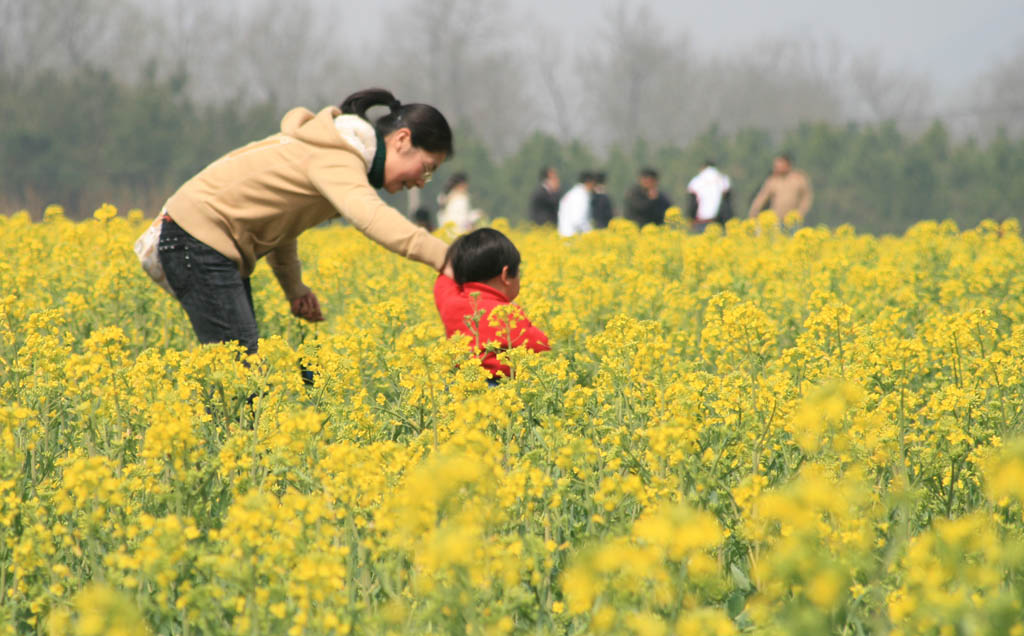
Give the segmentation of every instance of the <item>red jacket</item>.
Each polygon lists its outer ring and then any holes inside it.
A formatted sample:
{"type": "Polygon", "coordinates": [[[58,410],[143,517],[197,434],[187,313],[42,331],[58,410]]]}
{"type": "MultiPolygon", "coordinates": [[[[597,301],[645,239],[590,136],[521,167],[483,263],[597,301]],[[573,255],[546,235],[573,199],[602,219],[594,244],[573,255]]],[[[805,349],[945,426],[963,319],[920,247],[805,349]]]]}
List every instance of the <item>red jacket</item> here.
{"type": "Polygon", "coordinates": [[[522,346],[538,352],[550,350],[547,336],[531,324],[519,307],[514,305],[516,314],[512,319],[496,317],[492,326],[490,318],[491,311],[498,306],[513,304],[502,293],[483,283],[471,282],[459,287],[454,280],[442,274],[437,279],[434,289],[435,302],[448,337],[456,333],[467,334],[472,340],[472,346],[478,350],[483,366],[491,372],[492,376],[503,375],[507,377],[511,374],[509,367],[497,361],[497,351],[522,346]],[[487,351],[488,343],[495,345],[487,351]]]}

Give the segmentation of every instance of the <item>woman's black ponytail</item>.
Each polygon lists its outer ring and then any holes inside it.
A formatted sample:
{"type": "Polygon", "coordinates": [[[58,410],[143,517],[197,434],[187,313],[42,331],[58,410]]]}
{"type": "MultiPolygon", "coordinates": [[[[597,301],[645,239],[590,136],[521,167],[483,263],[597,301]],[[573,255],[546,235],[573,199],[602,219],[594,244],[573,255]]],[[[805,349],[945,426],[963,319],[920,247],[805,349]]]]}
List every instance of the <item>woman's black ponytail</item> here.
{"type": "Polygon", "coordinates": [[[380,135],[385,136],[395,130],[405,127],[410,129],[412,145],[430,152],[441,152],[449,159],[454,153],[451,129],[443,115],[435,108],[429,105],[416,103],[403,105],[390,91],[376,88],[359,91],[348,96],[339,106],[343,114],[353,114],[370,121],[366,114],[369,109],[375,106],[387,106],[391,112],[372,122],[380,135]]]}
{"type": "Polygon", "coordinates": [[[354,114],[364,119],[368,119],[366,114],[369,109],[375,106],[388,106],[392,111],[396,110],[395,105],[400,107],[400,103],[391,92],[383,89],[366,89],[349,95],[340,105],[340,110],[345,114],[354,114]]]}

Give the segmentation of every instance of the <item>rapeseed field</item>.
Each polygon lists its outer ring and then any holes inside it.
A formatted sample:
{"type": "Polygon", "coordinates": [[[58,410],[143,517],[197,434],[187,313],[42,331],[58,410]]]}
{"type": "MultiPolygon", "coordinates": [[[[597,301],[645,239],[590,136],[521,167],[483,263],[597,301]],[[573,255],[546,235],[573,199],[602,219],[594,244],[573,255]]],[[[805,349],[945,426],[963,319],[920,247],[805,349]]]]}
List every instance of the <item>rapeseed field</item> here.
{"type": "Polygon", "coordinates": [[[962,230],[949,222],[921,222],[901,237],[873,237],[851,228],[777,228],[769,216],[690,236],[676,214],[664,226],[639,229],[627,221],[568,241],[545,229],[506,230],[523,253],[522,308],[551,337],[551,353],[508,352],[514,377],[492,388],[463,340],[446,341],[431,295],[434,273],[386,252],[347,226],[317,227],[299,239],[306,283],[319,294],[328,319],[314,327],[294,319],[268,267],[258,266],[252,286],[263,339],[259,355],[246,361],[230,345],[198,346],[181,307],[144,275],[130,248],[148,220],[104,206],[89,221],[70,223],[55,206],[36,224],[24,213],[0,217],[0,634],[102,635],[169,634],[637,634],[1024,634],[1024,243],[1015,220],[962,230]],[[302,368],[314,371],[313,385],[302,383],[302,368]]]}

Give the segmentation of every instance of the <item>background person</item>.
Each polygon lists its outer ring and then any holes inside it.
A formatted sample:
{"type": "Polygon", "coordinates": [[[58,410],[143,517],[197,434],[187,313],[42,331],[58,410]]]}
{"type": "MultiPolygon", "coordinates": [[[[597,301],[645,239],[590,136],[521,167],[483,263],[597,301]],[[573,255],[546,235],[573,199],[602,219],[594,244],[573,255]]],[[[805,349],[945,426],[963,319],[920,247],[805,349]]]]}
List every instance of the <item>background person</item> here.
{"type": "Polygon", "coordinates": [[[627,195],[625,203],[626,217],[635,222],[642,227],[648,224],[663,224],[666,210],[671,206],[670,199],[659,189],[659,176],[656,170],[650,167],[642,169],[638,177],[638,183],[634,185],[627,195]]]}
{"type": "Polygon", "coordinates": [[[163,213],[157,254],[172,292],[184,308],[201,343],[237,341],[251,354],[257,351],[258,333],[249,280],[257,259],[265,256],[291,305],[292,313],[311,322],[324,319],[315,292],[303,284],[296,240],[303,231],[333,217],[342,216],[365,235],[390,250],[439,270],[444,266],[447,245],[386,204],[376,191],[382,188],[394,194],[403,188],[422,187],[441,163],[453,154],[452,131],[441,113],[427,104],[402,104],[387,90],[371,89],[352,94],[338,107],[328,107],[315,114],[301,107],[289,111],[282,120],[281,132],[228,153],[191,178],[168,199],[163,213]],[[371,123],[365,114],[372,106],[385,106],[390,112],[371,123]]]}
{"type": "Polygon", "coordinates": [[[438,221],[441,227],[451,223],[459,234],[471,231],[483,215],[481,211],[471,207],[469,192],[469,185],[467,173],[457,172],[450,177],[438,198],[438,203],[440,207],[438,214],[438,221]]]}
{"type": "Polygon", "coordinates": [[[425,206],[419,206],[414,212],[411,218],[414,224],[432,233],[437,229],[437,225],[434,219],[434,214],[430,209],[425,206]]]}
{"type": "Polygon", "coordinates": [[[709,222],[723,224],[733,216],[731,201],[731,182],[728,176],[718,170],[714,162],[707,159],[703,164],[701,171],[689,181],[687,189],[689,196],[688,217],[693,220],[695,232],[703,232],[709,222]]]}
{"type": "Polygon", "coordinates": [[[793,168],[792,156],[786,152],[774,157],[772,174],[766,179],[752,202],[749,212],[749,217],[754,218],[764,210],[769,209],[773,211],[781,224],[787,213],[794,211],[798,213],[802,224],[813,204],[813,192],[809,178],[804,172],[793,168]]]}
{"type": "Polygon", "coordinates": [[[560,189],[561,184],[558,172],[552,167],[546,166],[540,170],[540,183],[531,195],[529,217],[532,222],[538,225],[558,225],[558,208],[562,193],[560,189]]]}
{"type": "Polygon", "coordinates": [[[602,229],[607,228],[614,215],[613,205],[611,199],[607,193],[606,182],[606,173],[598,171],[595,175],[595,183],[591,199],[591,219],[595,229],[602,229]]]}
{"type": "Polygon", "coordinates": [[[558,228],[559,234],[566,237],[592,231],[591,214],[591,198],[595,182],[594,173],[587,171],[580,173],[579,182],[570,189],[562,198],[559,203],[558,214],[558,228]]]}

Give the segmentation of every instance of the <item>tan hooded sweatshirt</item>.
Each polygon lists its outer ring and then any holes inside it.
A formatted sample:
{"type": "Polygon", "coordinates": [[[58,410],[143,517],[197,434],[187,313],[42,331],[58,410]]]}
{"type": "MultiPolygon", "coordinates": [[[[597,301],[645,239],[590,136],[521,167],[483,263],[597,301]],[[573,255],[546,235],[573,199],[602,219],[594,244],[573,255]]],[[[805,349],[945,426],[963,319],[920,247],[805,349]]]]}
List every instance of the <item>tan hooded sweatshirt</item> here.
{"type": "Polygon", "coordinates": [[[238,264],[242,276],[250,276],[259,257],[265,255],[289,301],[311,291],[303,284],[297,252],[297,238],[303,231],[340,214],[365,235],[391,251],[441,270],[448,245],[414,224],[384,202],[367,179],[376,149],[376,136],[371,124],[354,115],[342,115],[336,107],[327,107],[315,115],[304,107],[291,110],[282,119],[281,132],[226,154],[181,186],[166,204],[167,213],[188,233],[238,264]]]}

